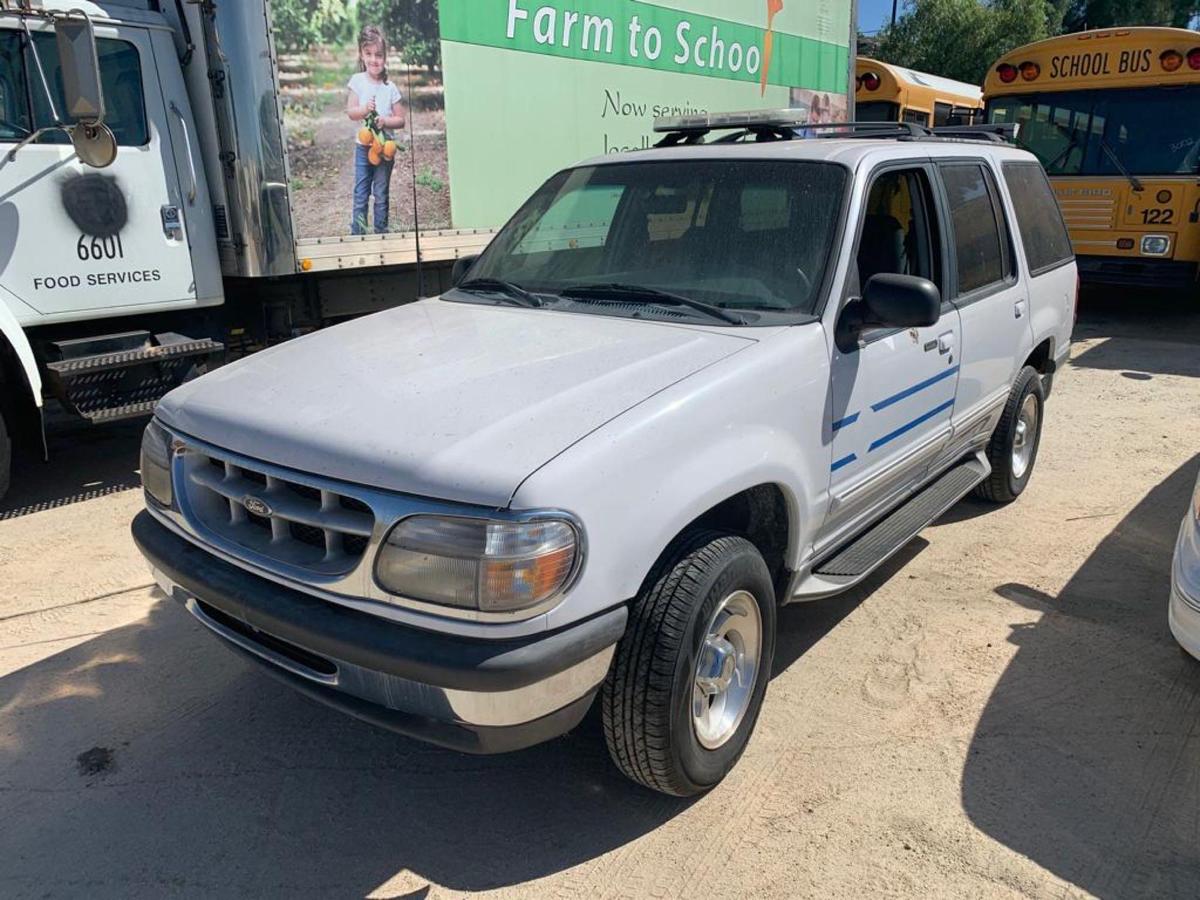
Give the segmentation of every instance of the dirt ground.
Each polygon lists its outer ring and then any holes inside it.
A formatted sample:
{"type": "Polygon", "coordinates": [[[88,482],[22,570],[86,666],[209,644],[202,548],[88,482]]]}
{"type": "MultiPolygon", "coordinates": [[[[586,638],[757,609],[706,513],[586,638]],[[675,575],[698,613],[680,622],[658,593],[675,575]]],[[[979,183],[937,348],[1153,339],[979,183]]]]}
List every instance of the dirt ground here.
{"type": "Polygon", "coordinates": [[[435,749],[370,727],[308,702],[240,661],[156,592],[127,534],[136,509],[137,424],[56,441],[56,462],[24,474],[0,514],[0,892],[4,897],[133,896],[444,897],[485,890],[512,897],[965,897],[1200,897],[1200,667],[1176,649],[1165,624],[1170,552],[1200,461],[1200,314],[1131,293],[1088,302],[1070,366],[1056,382],[1038,470],[1025,497],[1003,509],[963,501],[862,589],[842,598],[784,610],[773,680],[757,733],[740,765],[721,787],[691,803],[657,796],[624,781],[609,765],[594,716],[570,736],[515,755],[480,759],[435,749]]]}

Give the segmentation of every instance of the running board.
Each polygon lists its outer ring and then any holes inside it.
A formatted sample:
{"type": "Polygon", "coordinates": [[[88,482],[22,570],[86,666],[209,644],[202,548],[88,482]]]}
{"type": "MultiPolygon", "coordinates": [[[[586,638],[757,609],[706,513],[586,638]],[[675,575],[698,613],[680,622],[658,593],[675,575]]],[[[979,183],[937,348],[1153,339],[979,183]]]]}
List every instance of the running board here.
{"type": "Polygon", "coordinates": [[[916,494],[860,535],[817,563],[792,593],[792,599],[812,599],[837,593],[850,587],[862,580],[908,543],[927,526],[936,520],[991,474],[990,465],[981,454],[952,467],[931,484],[916,494]]]}

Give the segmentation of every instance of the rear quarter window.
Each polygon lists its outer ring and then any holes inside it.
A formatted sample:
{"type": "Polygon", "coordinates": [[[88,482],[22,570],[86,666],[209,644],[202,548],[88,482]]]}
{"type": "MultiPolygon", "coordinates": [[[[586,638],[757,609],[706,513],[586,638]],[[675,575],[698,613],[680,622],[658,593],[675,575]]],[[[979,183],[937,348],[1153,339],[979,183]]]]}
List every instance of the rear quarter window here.
{"type": "Polygon", "coordinates": [[[1005,162],[1002,167],[1005,180],[1016,212],[1017,222],[1030,271],[1034,276],[1070,261],[1074,257],[1068,233],[1048,179],[1041,165],[1033,162],[1005,162]]]}

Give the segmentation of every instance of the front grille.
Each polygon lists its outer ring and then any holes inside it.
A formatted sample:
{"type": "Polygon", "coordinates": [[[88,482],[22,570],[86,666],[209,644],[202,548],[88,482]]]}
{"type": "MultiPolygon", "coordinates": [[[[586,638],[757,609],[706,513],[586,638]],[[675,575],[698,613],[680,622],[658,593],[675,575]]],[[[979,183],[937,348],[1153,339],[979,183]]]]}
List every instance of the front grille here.
{"type": "Polygon", "coordinates": [[[225,542],[239,546],[266,560],[330,575],[344,574],[357,566],[368,548],[376,520],[368,504],[334,490],[276,475],[189,447],[184,468],[188,515],[195,520],[195,524],[225,542]]]}

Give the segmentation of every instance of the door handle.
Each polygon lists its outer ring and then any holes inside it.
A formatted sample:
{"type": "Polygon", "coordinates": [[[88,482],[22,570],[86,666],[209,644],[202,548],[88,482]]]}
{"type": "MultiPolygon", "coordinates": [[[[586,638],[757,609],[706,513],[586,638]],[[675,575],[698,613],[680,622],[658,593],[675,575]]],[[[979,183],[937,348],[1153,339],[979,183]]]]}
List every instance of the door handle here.
{"type": "Polygon", "coordinates": [[[938,347],[939,353],[944,355],[951,352],[954,346],[954,332],[947,332],[938,336],[938,347]]]}
{"type": "Polygon", "coordinates": [[[171,112],[177,116],[184,133],[184,144],[189,166],[191,183],[187,199],[190,205],[194,205],[198,190],[198,177],[191,145],[190,134],[186,119],[176,104],[173,99],[169,105],[171,112]]]}
{"type": "Polygon", "coordinates": [[[1014,307],[1014,312],[1015,318],[1019,319],[1024,316],[1027,308],[1027,301],[1024,299],[1020,299],[1015,302],[1014,307]]]}

